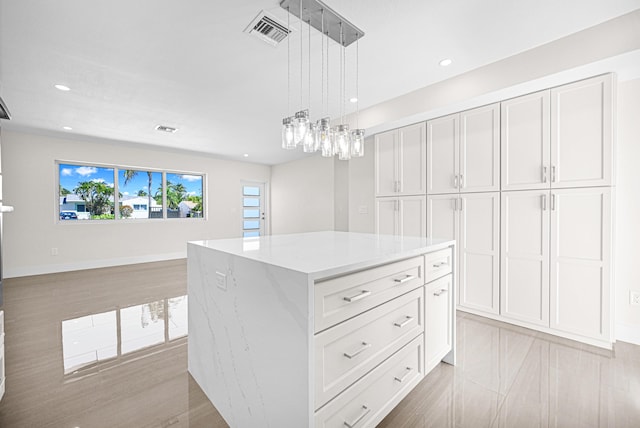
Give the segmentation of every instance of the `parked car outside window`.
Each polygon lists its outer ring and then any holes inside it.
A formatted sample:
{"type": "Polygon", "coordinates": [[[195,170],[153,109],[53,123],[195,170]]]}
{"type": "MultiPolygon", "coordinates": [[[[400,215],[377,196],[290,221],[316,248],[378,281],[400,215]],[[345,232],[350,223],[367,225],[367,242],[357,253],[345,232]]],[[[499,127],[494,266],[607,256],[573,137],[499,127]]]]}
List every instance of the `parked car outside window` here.
{"type": "Polygon", "coordinates": [[[61,211],[60,214],[60,220],[76,220],[78,219],[77,214],[76,212],[70,211],[61,211]]]}

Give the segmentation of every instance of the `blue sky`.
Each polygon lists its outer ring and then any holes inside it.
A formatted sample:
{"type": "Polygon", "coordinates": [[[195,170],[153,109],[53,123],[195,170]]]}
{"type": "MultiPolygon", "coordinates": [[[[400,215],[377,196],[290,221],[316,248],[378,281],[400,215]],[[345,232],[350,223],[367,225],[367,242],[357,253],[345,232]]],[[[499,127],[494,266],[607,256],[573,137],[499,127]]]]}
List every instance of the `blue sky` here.
{"type": "MultiPolygon", "coordinates": [[[[114,168],[108,168],[67,164],[59,164],[59,177],[61,186],[72,192],[79,182],[88,181],[100,181],[112,186],[114,182],[114,168]]],[[[119,190],[124,196],[129,195],[135,195],[140,190],[147,192],[148,184],[148,176],[146,171],[140,171],[125,186],[123,173],[122,169],[119,173],[119,190]]],[[[202,195],[202,177],[190,175],[167,173],[167,179],[173,183],[182,183],[190,194],[200,196],[202,195]]],[[[161,186],[161,180],[162,174],[159,172],[152,172],[152,195],[156,193],[157,189],[161,186]]]]}

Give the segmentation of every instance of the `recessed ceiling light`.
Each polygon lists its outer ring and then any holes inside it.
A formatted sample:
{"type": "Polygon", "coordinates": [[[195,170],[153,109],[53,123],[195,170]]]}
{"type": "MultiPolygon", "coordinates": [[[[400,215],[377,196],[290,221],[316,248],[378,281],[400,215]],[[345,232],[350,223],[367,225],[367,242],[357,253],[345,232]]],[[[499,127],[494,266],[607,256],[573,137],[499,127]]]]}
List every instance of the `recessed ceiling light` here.
{"type": "Polygon", "coordinates": [[[69,131],[73,129],[72,127],[66,126],[61,127],[65,130],[69,131]]]}
{"type": "Polygon", "coordinates": [[[243,157],[245,157],[245,158],[250,156],[248,155],[250,154],[245,153],[244,155],[243,153],[243,157]]]}
{"type": "Polygon", "coordinates": [[[358,100],[358,98],[354,97],[353,97],[348,100],[352,103],[356,103],[358,100]]]}
{"type": "Polygon", "coordinates": [[[55,84],[54,87],[59,90],[62,91],[70,91],[70,87],[69,87],[65,85],[59,84],[55,84]]]}
{"type": "Polygon", "coordinates": [[[444,59],[439,62],[439,65],[444,67],[450,65],[452,62],[452,60],[448,58],[446,59],[444,59]]]}
{"type": "Polygon", "coordinates": [[[170,133],[175,133],[178,129],[173,127],[161,125],[157,125],[155,128],[156,130],[165,132],[170,133]]]}

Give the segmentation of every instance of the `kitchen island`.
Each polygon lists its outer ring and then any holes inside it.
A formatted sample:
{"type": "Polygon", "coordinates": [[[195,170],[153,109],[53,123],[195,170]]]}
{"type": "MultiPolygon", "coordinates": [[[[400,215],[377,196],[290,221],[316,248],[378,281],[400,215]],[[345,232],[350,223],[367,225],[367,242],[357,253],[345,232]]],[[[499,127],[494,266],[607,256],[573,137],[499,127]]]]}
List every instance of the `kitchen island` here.
{"type": "Polygon", "coordinates": [[[188,342],[188,370],[213,404],[231,427],[370,427],[382,420],[441,360],[455,364],[455,314],[454,241],[342,232],[316,232],[299,234],[188,242],[189,337],[188,342]]]}

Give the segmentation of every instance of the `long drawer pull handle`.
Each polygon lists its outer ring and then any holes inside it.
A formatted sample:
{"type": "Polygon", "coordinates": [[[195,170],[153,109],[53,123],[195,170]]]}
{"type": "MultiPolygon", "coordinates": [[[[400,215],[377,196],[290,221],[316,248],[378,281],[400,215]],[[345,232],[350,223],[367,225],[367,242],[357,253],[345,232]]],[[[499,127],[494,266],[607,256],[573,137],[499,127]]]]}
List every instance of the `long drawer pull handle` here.
{"type": "Polygon", "coordinates": [[[343,301],[344,300],[348,302],[354,302],[362,299],[371,295],[371,291],[366,290],[362,290],[359,294],[352,296],[343,297],[343,301]]]}
{"type": "Polygon", "coordinates": [[[352,353],[345,352],[343,355],[348,358],[351,359],[355,357],[368,349],[372,346],[371,344],[366,342],[362,342],[362,346],[359,349],[352,353]]]}
{"type": "Polygon", "coordinates": [[[400,377],[394,377],[394,380],[399,382],[402,383],[412,371],[412,368],[408,367],[406,367],[406,371],[405,374],[400,377]]]}
{"type": "Polygon", "coordinates": [[[441,289],[438,291],[433,293],[434,296],[439,296],[447,292],[449,290],[445,289],[441,289]]]}
{"type": "Polygon", "coordinates": [[[406,275],[404,278],[400,279],[394,279],[395,282],[401,284],[412,280],[416,278],[412,275],[406,275]]]}
{"type": "Polygon", "coordinates": [[[402,321],[398,322],[394,322],[394,326],[401,328],[402,328],[408,324],[413,320],[413,317],[409,316],[405,316],[407,317],[402,321]]]}
{"type": "Polygon", "coordinates": [[[349,428],[354,428],[370,411],[370,410],[367,406],[363,405],[362,407],[362,411],[358,417],[352,422],[350,423],[346,421],[344,421],[344,425],[349,428]]]}
{"type": "Polygon", "coordinates": [[[434,268],[438,268],[443,266],[447,266],[449,264],[446,262],[439,262],[441,263],[436,263],[432,265],[434,268]]]}

